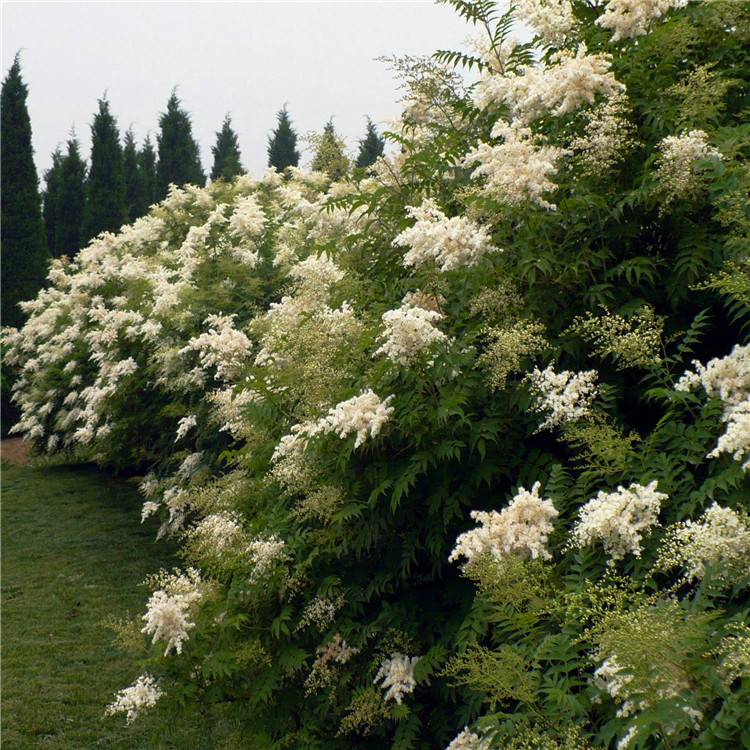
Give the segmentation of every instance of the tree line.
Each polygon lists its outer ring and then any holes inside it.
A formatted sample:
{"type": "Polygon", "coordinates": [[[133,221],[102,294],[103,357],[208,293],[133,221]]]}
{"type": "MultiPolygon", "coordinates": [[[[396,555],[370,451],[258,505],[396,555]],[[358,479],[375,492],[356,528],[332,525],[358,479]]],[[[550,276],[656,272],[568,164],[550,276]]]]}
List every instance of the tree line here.
{"type": "MultiPolygon", "coordinates": [[[[91,153],[87,164],[74,131],[64,146],[53,151],[51,167],[44,173],[44,189],[40,194],[31,141],[31,125],[26,102],[28,91],[21,74],[20,58],[17,54],[2,86],[2,325],[20,325],[24,319],[17,302],[31,298],[43,285],[49,258],[74,255],[101,231],[118,231],[122,225],[143,216],[151,205],[166,197],[170,184],[204,186],[207,178],[200,160],[199,146],[193,135],[191,118],[174,89],[159,119],[155,144],[148,134],[139,148],[131,128],[122,137],[106,95],[100,99],[91,126],[91,153]]],[[[352,164],[330,119],[313,142],[312,169],[327,172],[332,179],[340,179],[353,171],[365,172],[384,151],[384,140],[368,117],[366,133],[359,143],[358,153],[352,164]]],[[[213,162],[209,178],[230,180],[244,172],[238,138],[227,113],[212,147],[213,162]]],[[[280,171],[299,164],[298,137],[286,106],[282,108],[268,140],[268,165],[280,171]]]]}

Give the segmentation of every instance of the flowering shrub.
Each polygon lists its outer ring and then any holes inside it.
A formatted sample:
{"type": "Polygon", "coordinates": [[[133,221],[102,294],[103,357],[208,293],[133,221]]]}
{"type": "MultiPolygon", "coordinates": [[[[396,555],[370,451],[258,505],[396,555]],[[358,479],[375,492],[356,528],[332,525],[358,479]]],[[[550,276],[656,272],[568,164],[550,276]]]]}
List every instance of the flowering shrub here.
{"type": "Polygon", "coordinates": [[[22,331],[5,330],[6,360],[17,368],[18,432],[46,452],[73,451],[128,471],[143,472],[144,519],[159,518],[159,534],[179,541],[186,568],[147,580],[152,593],[127,642],[146,641],[132,669],[136,682],[116,696],[108,713],[203,711],[216,719],[209,747],[566,749],[742,747],[748,738],[748,537],[750,250],[747,89],[750,72],[750,12],[745,3],[684,3],[667,0],[520,0],[503,15],[489,0],[451,0],[484,37],[473,54],[441,52],[431,61],[397,60],[407,88],[404,114],[389,136],[400,147],[362,179],[332,182],[326,174],[297,170],[173,190],[149,215],[115,235],[100,235],[72,261],[55,261],[46,290],[25,305],[30,319],[22,331]],[[528,44],[512,39],[513,21],[526,20],[537,36],[528,44]],[[449,64],[464,64],[479,79],[464,87],[449,64]]]}

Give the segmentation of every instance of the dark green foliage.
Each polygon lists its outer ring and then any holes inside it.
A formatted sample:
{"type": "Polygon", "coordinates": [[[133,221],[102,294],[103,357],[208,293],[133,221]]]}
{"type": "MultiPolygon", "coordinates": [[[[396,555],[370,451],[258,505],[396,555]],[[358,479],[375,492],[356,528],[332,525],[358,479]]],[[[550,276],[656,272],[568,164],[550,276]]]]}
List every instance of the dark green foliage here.
{"type": "Polygon", "coordinates": [[[62,154],[59,147],[52,154],[52,166],[44,174],[45,187],[42,198],[43,202],[43,215],[46,239],[48,251],[53,257],[57,257],[55,245],[55,237],[57,225],[57,219],[60,196],[62,166],[61,168],[62,154]]]}
{"type": "Polygon", "coordinates": [[[72,258],[76,254],[83,244],[83,235],[82,231],[85,206],[85,192],[86,166],[80,155],[78,140],[73,136],[67,142],[67,152],[62,158],[61,163],[60,192],[57,210],[57,217],[55,239],[55,256],[66,255],[72,258]]]}
{"type": "Polygon", "coordinates": [[[165,198],[170,184],[181,186],[187,184],[204,185],[206,180],[200,161],[199,148],[192,134],[191,117],[182,107],[175,89],[168,100],[166,112],[162,113],[159,121],[160,131],[157,136],[158,148],[157,183],[157,199],[165,198]]]}
{"type": "Polygon", "coordinates": [[[343,143],[336,133],[331,118],[324,127],[323,133],[317,138],[315,154],[312,161],[311,168],[315,171],[319,171],[327,173],[331,180],[340,180],[349,173],[349,161],[343,150],[343,143]]]}
{"type": "Polygon", "coordinates": [[[26,104],[28,89],[21,76],[20,57],[18,54],[2,84],[0,138],[0,173],[2,280],[2,325],[19,326],[25,318],[17,306],[19,301],[31,299],[43,285],[49,256],[46,246],[37,176],[33,158],[30,121],[26,104]]]}
{"type": "Polygon", "coordinates": [[[277,125],[269,137],[268,152],[268,166],[276,168],[280,173],[289,166],[298,166],[300,155],[297,149],[297,135],[292,126],[286,107],[277,113],[277,125]]]}
{"type": "Polygon", "coordinates": [[[149,206],[157,202],[158,198],[156,159],[156,154],[149,135],[147,135],[142,148],[138,155],[139,174],[142,185],[142,195],[146,205],[149,206]]]}
{"type": "Polygon", "coordinates": [[[125,134],[123,154],[123,173],[125,188],[125,202],[128,221],[132,222],[146,212],[148,205],[143,194],[144,185],[140,174],[137,149],[133,130],[129,129],[125,134]]]}
{"type": "Polygon", "coordinates": [[[378,134],[377,129],[372,121],[368,116],[366,134],[364,138],[360,140],[360,147],[355,166],[360,169],[365,169],[373,164],[378,158],[384,154],[385,143],[385,139],[378,134]]]}
{"type": "Polygon", "coordinates": [[[116,120],[110,110],[110,102],[104,98],[99,101],[99,109],[91,126],[92,144],[90,168],[86,185],[86,198],[83,233],[84,243],[104,231],[116,232],[127,220],[125,201],[125,187],[123,173],[123,157],[116,120]]]}
{"type": "Polygon", "coordinates": [[[221,130],[217,132],[217,142],[212,148],[214,161],[210,176],[212,180],[222,179],[230,180],[244,172],[242,165],[238,139],[231,126],[231,118],[228,113],[223,122],[221,130]]]}

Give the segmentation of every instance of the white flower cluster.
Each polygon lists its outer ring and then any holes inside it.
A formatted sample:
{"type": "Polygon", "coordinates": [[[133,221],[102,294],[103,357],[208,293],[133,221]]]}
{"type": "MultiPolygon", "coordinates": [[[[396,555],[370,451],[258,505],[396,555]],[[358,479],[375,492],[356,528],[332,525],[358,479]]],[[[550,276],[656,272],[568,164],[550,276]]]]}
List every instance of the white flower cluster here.
{"type": "Polygon", "coordinates": [[[173,648],[178,655],[182,652],[183,645],[195,625],[191,618],[196,605],[201,599],[203,595],[201,578],[197,571],[190,569],[184,574],[162,574],[157,578],[162,587],[155,590],[148,601],[146,614],[142,618],[145,624],[141,632],[152,636],[152,643],[159,641],[166,641],[165,657],[173,648]]]}
{"type": "Polygon", "coordinates": [[[424,199],[419,207],[407,207],[407,214],[417,220],[415,224],[395,237],[393,245],[409,248],[403,259],[404,266],[420,266],[433,261],[441,271],[448,271],[477,264],[485,254],[498,250],[492,244],[487,229],[464,217],[447,217],[432,199],[424,199]]]}
{"type": "Polygon", "coordinates": [[[476,90],[477,104],[483,109],[492,106],[507,106],[514,121],[525,125],[546,115],[560,116],[573,112],[585,104],[593,105],[598,95],[609,97],[624,91],[624,86],[618,82],[610,71],[612,58],[605,54],[589,54],[585,45],[581,44],[574,55],[571,51],[564,50],[552,55],[549,66],[529,67],[517,74],[505,75],[486,75],[478,84],[476,90]]]}
{"type": "Polygon", "coordinates": [[[179,420],[176,433],[175,442],[179,442],[181,440],[187,435],[189,431],[197,425],[197,416],[193,414],[184,417],[179,420]]]}
{"type": "Polygon", "coordinates": [[[290,270],[290,277],[296,281],[299,297],[306,297],[317,298],[327,293],[332,285],[343,279],[344,273],[324,251],[318,255],[311,255],[295,265],[290,270]]]}
{"type": "Polygon", "coordinates": [[[486,553],[496,558],[500,558],[515,555],[525,559],[537,559],[548,560],[552,557],[546,547],[549,535],[553,530],[552,520],[559,515],[551,500],[539,497],[540,483],[536,482],[530,492],[521,486],[509,505],[498,512],[471,511],[471,517],[482,525],[460,535],[448,560],[453,562],[464,556],[469,563],[486,553]]]}
{"type": "Polygon", "coordinates": [[[658,567],[666,569],[678,566],[685,568],[685,578],[703,580],[710,569],[712,580],[731,584],[737,583],[743,576],[750,575],[750,519],[732,509],[723,507],[714,502],[697,521],[683,521],[670,527],[661,543],[658,567]]]}
{"type": "Polygon", "coordinates": [[[602,544],[606,553],[611,558],[610,562],[624,558],[629,553],[639,558],[642,551],[641,543],[643,536],[649,529],[658,524],[658,518],[662,501],[667,499],[667,495],[657,491],[657,482],[653,481],[645,486],[633,482],[628,488],[619,485],[616,491],[608,493],[601,491],[580,509],[579,518],[571,532],[571,544],[578,547],[585,547],[598,542],[602,544]]]}
{"type": "Polygon", "coordinates": [[[531,27],[542,42],[548,45],[559,45],[564,42],[574,27],[576,22],[570,0],[517,0],[514,4],[515,11],[524,23],[531,27]]]}
{"type": "Polygon", "coordinates": [[[577,373],[566,371],[555,373],[551,365],[542,371],[536,368],[526,376],[535,399],[532,410],[546,415],[545,419],[539,427],[538,431],[554,428],[567,422],[574,422],[591,414],[591,406],[598,393],[597,381],[598,373],[594,370],[577,373]]]}
{"type": "Polygon", "coordinates": [[[225,389],[214,391],[208,395],[208,400],[215,408],[213,416],[220,425],[220,431],[226,432],[234,438],[239,440],[244,434],[247,427],[243,411],[245,407],[260,400],[261,396],[257,392],[250,389],[244,389],[236,390],[233,386],[225,389]]]}
{"type": "Polygon", "coordinates": [[[447,336],[434,325],[444,317],[439,313],[407,302],[397,309],[388,311],[381,316],[385,327],[379,338],[384,343],[376,350],[375,355],[383,354],[396,364],[407,366],[423,351],[437,343],[447,341],[447,336]]]}
{"type": "Polygon", "coordinates": [[[603,14],[596,20],[596,24],[613,32],[611,39],[614,42],[644,35],[648,32],[652,22],[657,20],[671,9],[685,7],[689,0],[608,0],[603,14]]]}
{"type": "Polygon", "coordinates": [[[478,735],[468,730],[468,728],[464,728],[450,743],[445,750],[490,750],[490,744],[488,740],[482,738],[478,735]]]}
{"type": "Polygon", "coordinates": [[[722,159],[722,154],[708,143],[708,136],[705,131],[696,129],[677,136],[668,136],[659,143],[660,156],[655,176],[659,185],[660,198],[664,207],[675,200],[693,195],[701,183],[697,166],[700,161],[722,159]]]}
{"type": "Polygon", "coordinates": [[[226,512],[219,512],[207,516],[195,525],[187,534],[188,541],[192,549],[199,554],[215,557],[220,557],[233,550],[244,537],[244,533],[241,524],[241,519],[237,514],[226,512]]]}
{"type": "Polygon", "coordinates": [[[217,378],[226,381],[234,379],[237,375],[247,359],[251,345],[250,341],[245,334],[234,327],[234,315],[210,315],[204,321],[204,325],[208,326],[208,331],[190,340],[184,348],[179,351],[183,355],[193,352],[198,353],[202,370],[207,371],[211,368],[215,368],[217,378]]]}
{"type": "Polygon", "coordinates": [[[372,684],[380,684],[381,688],[386,689],[385,700],[395,700],[396,703],[401,704],[404,696],[412,693],[417,684],[414,675],[414,668],[420,658],[415,656],[410,658],[400,653],[394,653],[391,658],[384,658],[372,684]]]}
{"type": "Polygon", "coordinates": [[[253,568],[250,580],[256,582],[273,572],[276,567],[287,559],[286,543],[276,535],[266,537],[259,537],[250,542],[247,549],[253,568]]]}
{"type": "Polygon", "coordinates": [[[500,144],[481,143],[467,154],[464,164],[470,167],[478,163],[470,176],[484,181],[482,192],[503,204],[515,206],[530,202],[547,209],[555,209],[554,205],[542,196],[557,187],[550,178],[557,172],[556,163],[565,152],[559,148],[538,143],[530,129],[498,120],[491,132],[493,138],[504,139],[500,144]]]}
{"type": "Polygon", "coordinates": [[[107,715],[122,713],[126,714],[126,723],[130,723],[134,720],[146,709],[153,707],[162,696],[163,692],[159,687],[157,682],[150,674],[143,674],[130,686],[119,691],[115,696],[113,702],[108,705],[105,711],[107,715]]]}
{"type": "Polygon", "coordinates": [[[727,424],[725,432],[719,439],[717,445],[707,456],[714,458],[718,457],[723,453],[729,453],[738,461],[745,459],[743,466],[744,471],[750,470],[750,345],[736,345],[730,354],[722,358],[713,358],[704,367],[697,359],[693,363],[695,370],[685,372],[675,387],[678,391],[689,391],[700,385],[710,397],[721,399],[723,406],[722,420],[727,424]]]}
{"type": "Polygon", "coordinates": [[[234,211],[229,220],[229,226],[232,233],[241,240],[255,239],[264,232],[266,221],[266,217],[255,196],[251,195],[246,197],[240,198],[236,201],[234,211]]]}

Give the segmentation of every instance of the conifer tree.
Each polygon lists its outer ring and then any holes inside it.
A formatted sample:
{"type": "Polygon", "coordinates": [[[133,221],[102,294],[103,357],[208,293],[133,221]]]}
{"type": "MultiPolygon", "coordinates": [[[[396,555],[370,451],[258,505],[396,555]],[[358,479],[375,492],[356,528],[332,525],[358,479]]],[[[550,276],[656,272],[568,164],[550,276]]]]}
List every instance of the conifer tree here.
{"type": "Polygon", "coordinates": [[[366,135],[360,142],[360,147],[356,162],[356,167],[360,169],[365,169],[370,166],[380,157],[384,154],[385,143],[385,139],[380,136],[372,120],[368,116],[366,135]]]}
{"type": "Polygon", "coordinates": [[[46,245],[37,175],[34,163],[31,136],[31,126],[26,103],[28,90],[21,76],[20,57],[18,53],[3,83],[0,98],[0,185],[2,302],[1,311],[3,325],[19,326],[25,317],[17,306],[19,301],[30,299],[44,284],[49,256],[46,245]]]}
{"type": "Polygon", "coordinates": [[[300,155],[297,149],[297,135],[292,126],[291,121],[285,105],[277,114],[277,125],[268,140],[268,166],[276,168],[280,173],[289,166],[298,166],[300,155]]]}
{"type": "Polygon", "coordinates": [[[159,119],[160,131],[157,137],[158,147],[158,158],[157,173],[158,199],[165,197],[171,183],[180,186],[188,183],[203,186],[206,180],[200,161],[198,144],[193,137],[190,115],[183,109],[174,89],[167,103],[167,109],[159,119]]]}
{"type": "Polygon", "coordinates": [[[138,155],[134,133],[130,128],[125,134],[123,153],[123,170],[125,189],[125,200],[127,219],[131,222],[146,213],[147,207],[146,201],[143,195],[143,182],[139,173],[138,155]]]}
{"type": "Polygon", "coordinates": [[[216,133],[217,137],[216,145],[211,147],[214,158],[213,167],[210,176],[212,180],[222,179],[230,180],[244,172],[242,165],[238,139],[231,126],[231,116],[227,114],[223,122],[221,130],[216,133]]]}
{"type": "Polygon", "coordinates": [[[60,189],[57,214],[55,237],[55,255],[75,256],[83,243],[83,225],[85,198],[86,166],[80,155],[79,145],[74,133],[67,143],[67,152],[61,159],[60,189]]]}
{"type": "Polygon", "coordinates": [[[147,208],[158,201],[156,154],[149,134],[147,135],[142,148],[138,155],[139,173],[142,184],[142,194],[147,208]]]}
{"type": "Polygon", "coordinates": [[[102,231],[118,231],[127,219],[125,204],[125,187],[123,175],[123,159],[116,120],[110,111],[109,101],[103,97],[99,102],[99,109],[91,126],[92,140],[91,161],[86,187],[86,202],[85,206],[83,239],[87,242],[102,231]]]}
{"type": "Polygon", "coordinates": [[[326,172],[332,180],[339,180],[349,173],[349,160],[343,152],[344,144],[336,134],[332,119],[324,126],[323,133],[316,138],[316,148],[311,167],[314,171],[326,172]]]}
{"type": "Polygon", "coordinates": [[[62,164],[62,154],[58,146],[52,154],[52,166],[44,172],[45,187],[42,198],[43,204],[43,215],[47,247],[50,255],[54,257],[58,255],[56,251],[55,240],[59,210],[62,164]]]}

